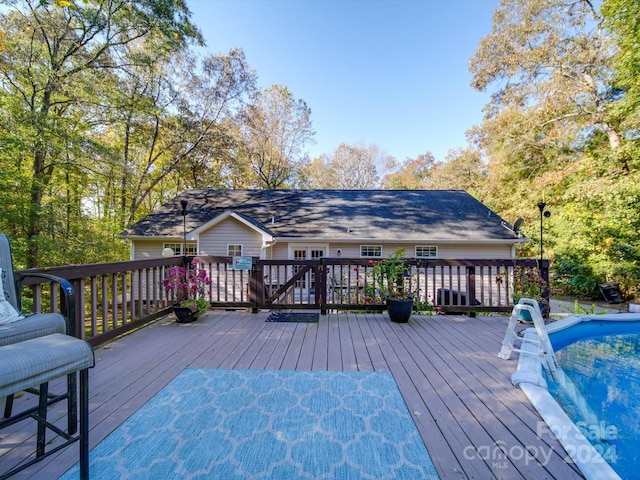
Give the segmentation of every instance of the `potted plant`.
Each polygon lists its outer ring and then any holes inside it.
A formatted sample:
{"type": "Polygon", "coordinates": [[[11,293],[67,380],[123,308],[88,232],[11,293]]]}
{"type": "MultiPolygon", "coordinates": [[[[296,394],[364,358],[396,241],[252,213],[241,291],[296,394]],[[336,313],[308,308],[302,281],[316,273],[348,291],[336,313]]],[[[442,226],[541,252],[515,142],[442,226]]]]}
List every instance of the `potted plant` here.
{"type": "Polygon", "coordinates": [[[413,294],[410,290],[410,268],[407,262],[403,257],[405,253],[405,248],[399,248],[391,255],[384,259],[377,261],[372,261],[373,267],[372,271],[373,279],[373,283],[380,296],[385,302],[390,320],[399,323],[404,323],[408,321],[412,313],[414,304],[413,294]]]}
{"type": "MultiPolygon", "coordinates": [[[[524,269],[517,268],[514,272],[514,285],[513,300],[515,305],[522,298],[528,298],[536,300],[543,316],[547,307],[546,301],[543,295],[548,288],[548,284],[542,277],[538,268],[522,270],[524,269]]],[[[529,322],[533,321],[528,311],[522,311],[520,314],[520,320],[529,322]]]]}
{"type": "Polygon", "coordinates": [[[202,262],[195,257],[188,268],[180,266],[170,267],[168,277],[163,280],[163,285],[167,293],[175,298],[177,302],[172,306],[178,323],[188,323],[194,321],[208,310],[210,306],[209,301],[204,297],[211,283],[206,270],[202,266],[202,262]]]}

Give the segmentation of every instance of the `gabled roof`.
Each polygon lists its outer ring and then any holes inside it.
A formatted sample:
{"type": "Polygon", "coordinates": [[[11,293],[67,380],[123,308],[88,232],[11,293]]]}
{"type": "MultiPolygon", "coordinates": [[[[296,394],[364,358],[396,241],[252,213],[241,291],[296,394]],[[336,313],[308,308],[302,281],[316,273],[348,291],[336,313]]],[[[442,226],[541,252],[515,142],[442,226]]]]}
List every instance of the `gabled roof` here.
{"type": "Polygon", "coordinates": [[[182,238],[183,228],[180,201],[187,200],[186,230],[188,235],[199,227],[221,215],[233,213],[267,234],[281,239],[355,240],[478,242],[519,242],[524,240],[509,228],[508,224],[491,210],[463,190],[210,190],[187,190],[157,210],[125,230],[120,236],[127,238],[171,237],[182,238]]]}

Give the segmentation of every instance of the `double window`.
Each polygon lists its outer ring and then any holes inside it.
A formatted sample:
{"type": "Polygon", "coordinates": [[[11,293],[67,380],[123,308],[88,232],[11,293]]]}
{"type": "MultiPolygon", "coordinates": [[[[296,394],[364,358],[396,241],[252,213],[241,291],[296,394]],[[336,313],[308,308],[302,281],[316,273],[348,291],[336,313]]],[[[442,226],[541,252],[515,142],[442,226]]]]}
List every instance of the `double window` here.
{"type": "Polygon", "coordinates": [[[360,256],[366,258],[380,258],[382,255],[382,245],[360,245],[360,256]]]}
{"type": "Polygon", "coordinates": [[[175,255],[189,255],[193,256],[197,254],[197,243],[186,243],[186,253],[183,253],[183,243],[163,243],[163,249],[169,248],[173,250],[175,255]]]}
{"type": "Polygon", "coordinates": [[[415,258],[437,258],[437,246],[415,246],[415,258]]]}

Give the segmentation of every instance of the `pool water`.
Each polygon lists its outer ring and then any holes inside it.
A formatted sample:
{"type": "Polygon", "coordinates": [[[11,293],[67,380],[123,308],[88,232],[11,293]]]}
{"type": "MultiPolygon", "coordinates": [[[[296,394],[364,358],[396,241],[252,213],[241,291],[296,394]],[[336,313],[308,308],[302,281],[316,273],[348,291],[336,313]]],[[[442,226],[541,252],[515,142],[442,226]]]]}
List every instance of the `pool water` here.
{"type": "Polygon", "coordinates": [[[599,330],[594,321],[583,324],[585,338],[573,342],[568,334],[561,332],[550,335],[559,365],[567,377],[580,393],[577,400],[571,388],[563,388],[557,383],[549,381],[549,391],[595,448],[623,479],[637,478],[640,461],[640,333],[616,333],[631,330],[638,331],[638,323],[631,329],[627,325],[620,329],[609,322],[606,328],[599,330]]]}

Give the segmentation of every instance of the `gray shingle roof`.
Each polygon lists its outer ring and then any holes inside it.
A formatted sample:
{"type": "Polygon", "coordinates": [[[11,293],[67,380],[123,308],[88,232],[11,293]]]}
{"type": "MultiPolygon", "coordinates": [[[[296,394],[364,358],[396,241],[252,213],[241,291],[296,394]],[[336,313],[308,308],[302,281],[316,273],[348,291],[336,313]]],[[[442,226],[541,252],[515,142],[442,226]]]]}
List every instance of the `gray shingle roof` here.
{"type": "Polygon", "coordinates": [[[281,238],[336,239],[354,240],[361,239],[399,240],[492,241],[517,241],[519,236],[503,226],[505,222],[491,210],[464,191],[458,190],[189,190],[182,193],[156,211],[134,224],[122,233],[122,237],[182,237],[181,200],[187,199],[187,233],[226,212],[236,213],[257,227],[281,238]]]}

